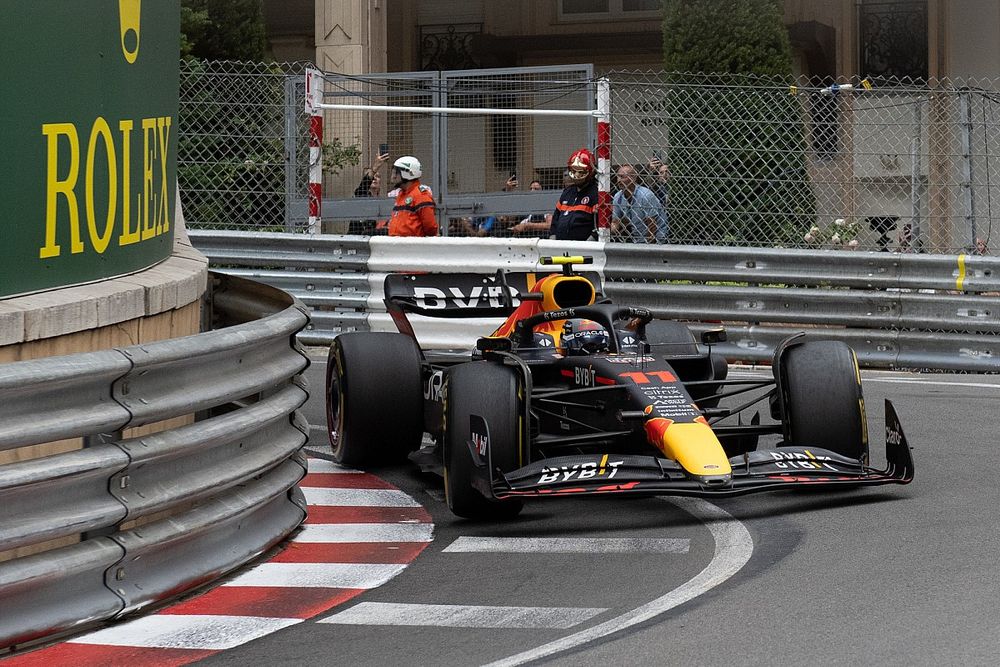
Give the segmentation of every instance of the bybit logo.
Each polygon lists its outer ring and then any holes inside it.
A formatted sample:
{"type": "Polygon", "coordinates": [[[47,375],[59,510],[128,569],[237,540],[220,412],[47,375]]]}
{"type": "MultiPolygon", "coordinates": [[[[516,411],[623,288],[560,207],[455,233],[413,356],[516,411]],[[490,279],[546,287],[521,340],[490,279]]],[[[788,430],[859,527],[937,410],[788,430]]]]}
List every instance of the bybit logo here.
{"type": "Polygon", "coordinates": [[[134,64],[138,56],[140,36],[140,10],[141,0],[119,0],[119,17],[122,53],[129,64],[134,64]]]}

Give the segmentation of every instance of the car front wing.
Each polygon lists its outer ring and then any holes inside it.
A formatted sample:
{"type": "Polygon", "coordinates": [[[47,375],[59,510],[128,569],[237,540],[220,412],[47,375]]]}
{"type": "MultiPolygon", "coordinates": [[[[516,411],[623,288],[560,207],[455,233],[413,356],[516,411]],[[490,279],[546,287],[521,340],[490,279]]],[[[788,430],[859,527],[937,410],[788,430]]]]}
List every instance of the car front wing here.
{"type": "Polygon", "coordinates": [[[726,497],[799,486],[822,487],[905,484],[913,480],[914,466],[911,452],[891,402],[886,400],[886,468],[873,469],[862,461],[848,458],[824,449],[800,446],[785,446],[753,452],[731,458],[732,475],[728,478],[696,479],[689,475],[674,461],[654,456],[601,454],[554,457],[534,462],[508,473],[495,472],[492,481],[492,495],[496,498],[560,496],[574,494],[604,494],[617,493],[714,497],[726,497]]]}

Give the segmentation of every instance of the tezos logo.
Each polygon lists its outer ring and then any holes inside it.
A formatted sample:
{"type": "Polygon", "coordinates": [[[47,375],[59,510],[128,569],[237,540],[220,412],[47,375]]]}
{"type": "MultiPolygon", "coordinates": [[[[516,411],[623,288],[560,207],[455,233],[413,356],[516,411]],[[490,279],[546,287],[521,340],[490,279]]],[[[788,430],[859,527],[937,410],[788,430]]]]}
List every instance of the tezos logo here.
{"type": "Polygon", "coordinates": [[[124,58],[130,64],[134,64],[138,56],[140,39],[140,26],[141,0],[119,0],[119,17],[121,46],[124,58]]]}

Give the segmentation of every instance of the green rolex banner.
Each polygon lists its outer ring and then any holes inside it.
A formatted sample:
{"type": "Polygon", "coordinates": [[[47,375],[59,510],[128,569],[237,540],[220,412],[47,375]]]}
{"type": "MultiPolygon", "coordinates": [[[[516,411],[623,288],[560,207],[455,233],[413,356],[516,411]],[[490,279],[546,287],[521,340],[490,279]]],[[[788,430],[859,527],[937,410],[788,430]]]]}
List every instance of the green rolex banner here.
{"type": "Polygon", "coordinates": [[[126,274],[148,267],[171,255],[175,220],[179,37],[179,0],[34,0],[0,3],[0,147],[0,298],[126,274]]]}

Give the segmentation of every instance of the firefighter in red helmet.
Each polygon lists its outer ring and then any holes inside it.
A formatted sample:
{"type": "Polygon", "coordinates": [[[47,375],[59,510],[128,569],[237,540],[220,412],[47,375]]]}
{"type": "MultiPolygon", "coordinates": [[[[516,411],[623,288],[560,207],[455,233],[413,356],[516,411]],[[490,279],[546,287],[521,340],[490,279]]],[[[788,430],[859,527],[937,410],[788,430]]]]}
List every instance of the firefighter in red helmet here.
{"type": "Polygon", "coordinates": [[[569,184],[562,193],[552,217],[551,230],[552,238],[559,240],[585,240],[596,239],[596,213],[598,201],[598,190],[596,178],[596,160],[592,152],[584,147],[570,155],[567,164],[567,178],[569,184]]]}

